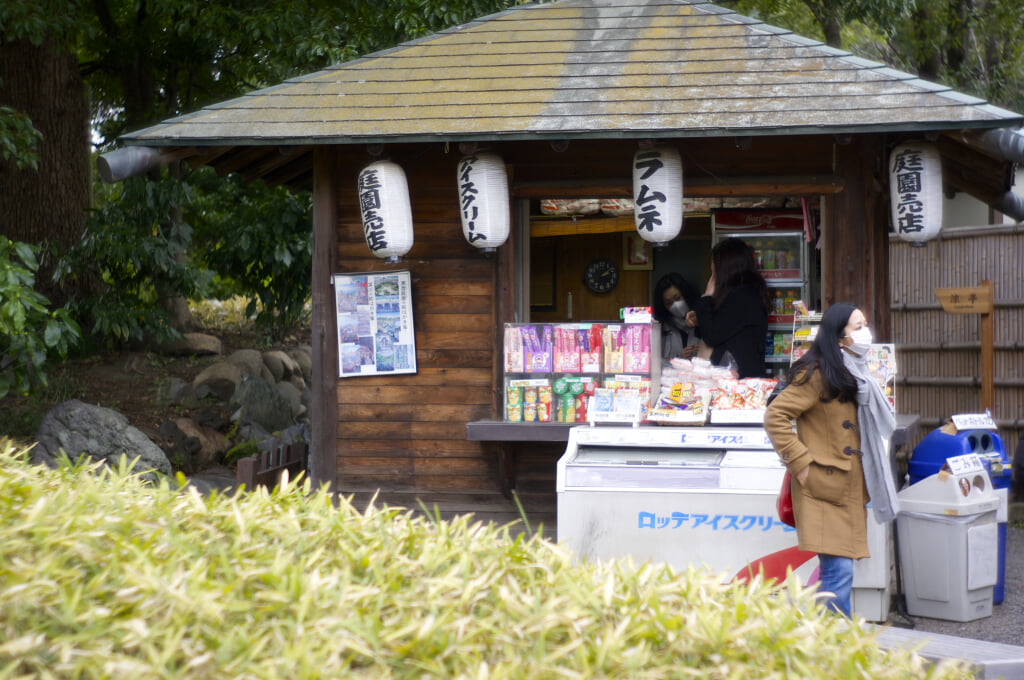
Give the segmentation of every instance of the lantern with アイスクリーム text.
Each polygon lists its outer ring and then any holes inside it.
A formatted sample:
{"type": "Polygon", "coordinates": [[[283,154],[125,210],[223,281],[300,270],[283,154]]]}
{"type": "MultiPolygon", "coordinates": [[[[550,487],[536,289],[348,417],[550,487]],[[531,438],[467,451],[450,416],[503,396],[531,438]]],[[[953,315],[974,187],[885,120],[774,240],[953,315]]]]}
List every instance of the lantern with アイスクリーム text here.
{"type": "Polygon", "coordinates": [[[481,152],[465,156],[458,162],[457,179],[462,230],[466,241],[483,252],[492,252],[506,241],[509,233],[509,202],[507,173],[504,161],[495,153],[481,152]]]}
{"type": "Polygon", "coordinates": [[[372,253],[390,263],[397,263],[413,246],[413,225],[407,180],[404,172],[398,164],[381,159],[365,167],[358,175],[358,197],[366,243],[372,253]]]}
{"type": "Polygon", "coordinates": [[[683,220],[683,186],[681,157],[676,149],[664,146],[637,150],[633,160],[633,187],[634,215],[637,232],[641,238],[658,246],[664,246],[681,232],[683,220]]]}
{"type": "Polygon", "coordinates": [[[921,245],[937,236],[942,226],[943,203],[941,158],[936,145],[926,142],[907,142],[894,147],[889,158],[889,172],[892,225],[901,240],[907,241],[914,245],[921,245]]]}

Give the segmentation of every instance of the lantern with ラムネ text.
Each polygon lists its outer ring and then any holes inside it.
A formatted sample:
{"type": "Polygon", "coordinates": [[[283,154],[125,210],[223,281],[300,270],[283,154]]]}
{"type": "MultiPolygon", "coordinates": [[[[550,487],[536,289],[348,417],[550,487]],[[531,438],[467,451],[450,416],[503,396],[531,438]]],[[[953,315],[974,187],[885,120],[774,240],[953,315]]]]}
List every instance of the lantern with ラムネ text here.
{"type": "Polygon", "coordinates": [[[941,229],[943,205],[941,159],[936,145],[926,142],[907,142],[894,147],[889,158],[889,172],[892,224],[900,239],[919,245],[937,236],[941,229]]]}
{"type": "Polygon", "coordinates": [[[683,220],[683,187],[681,158],[677,150],[671,147],[660,146],[636,151],[633,161],[633,186],[634,216],[637,231],[641,238],[658,246],[664,246],[681,232],[683,220]]]}
{"type": "Polygon", "coordinates": [[[481,152],[465,156],[458,162],[457,175],[462,231],[467,242],[484,252],[492,252],[506,241],[509,233],[509,203],[507,173],[504,161],[495,153],[481,152]]]}
{"type": "Polygon", "coordinates": [[[372,253],[390,263],[397,263],[413,246],[413,226],[407,179],[400,165],[390,161],[382,160],[371,163],[360,172],[358,178],[358,197],[366,243],[372,253]]]}

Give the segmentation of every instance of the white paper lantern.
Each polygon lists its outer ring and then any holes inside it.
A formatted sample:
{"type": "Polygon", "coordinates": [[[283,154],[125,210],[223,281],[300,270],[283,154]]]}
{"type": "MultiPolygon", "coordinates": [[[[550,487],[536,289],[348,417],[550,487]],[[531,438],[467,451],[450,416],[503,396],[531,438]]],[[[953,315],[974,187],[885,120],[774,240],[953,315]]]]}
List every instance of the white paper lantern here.
{"type": "Polygon", "coordinates": [[[358,178],[358,196],[366,242],[371,252],[378,257],[384,258],[387,263],[397,263],[413,246],[413,226],[407,179],[401,167],[394,162],[381,160],[370,164],[361,171],[358,178]]]}
{"type": "Polygon", "coordinates": [[[509,198],[507,174],[504,162],[496,153],[482,152],[465,156],[458,162],[457,175],[462,229],[464,236],[469,243],[484,252],[492,252],[506,241],[509,233],[509,198]]]}
{"type": "Polygon", "coordinates": [[[665,245],[681,232],[683,220],[683,191],[682,164],[678,150],[668,147],[656,147],[637,151],[633,160],[633,192],[635,224],[638,234],[645,240],[659,246],[665,245]]]}
{"type": "Polygon", "coordinates": [[[902,240],[920,244],[937,236],[941,229],[943,205],[941,159],[939,152],[935,145],[927,142],[908,142],[896,146],[890,154],[889,167],[890,195],[893,227],[902,240]]]}

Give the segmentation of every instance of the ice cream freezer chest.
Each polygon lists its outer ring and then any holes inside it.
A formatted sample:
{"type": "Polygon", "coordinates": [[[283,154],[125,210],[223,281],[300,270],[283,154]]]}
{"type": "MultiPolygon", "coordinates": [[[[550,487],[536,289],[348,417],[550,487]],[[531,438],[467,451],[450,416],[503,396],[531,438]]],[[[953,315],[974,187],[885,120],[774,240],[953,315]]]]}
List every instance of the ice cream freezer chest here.
{"type": "MultiPolygon", "coordinates": [[[[636,564],[646,561],[667,563],[679,571],[691,566],[706,568],[730,580],[762,571],[766,576],[783,580],[789,567],[807,584],[816,581],[817,556],[797,550],[796,531],[778,520],[775,503],[785,471],[763,429],[757,426],[717,427],[580,427],[570,430],[567,448],[557,465],[557,539],[572,550],[578,559],[592,561],[630,557],[636,564]]],[[[854,583],[855,588],[868,587],[888,592],[888,569],[882,569],[884,582],[877,584],[854,583]]],[[[878,549],[869,548],[887,564],[887,533],[878,549]]],[[[858,612],[866,618],[878,619],[869,613],[858,612]]]]}

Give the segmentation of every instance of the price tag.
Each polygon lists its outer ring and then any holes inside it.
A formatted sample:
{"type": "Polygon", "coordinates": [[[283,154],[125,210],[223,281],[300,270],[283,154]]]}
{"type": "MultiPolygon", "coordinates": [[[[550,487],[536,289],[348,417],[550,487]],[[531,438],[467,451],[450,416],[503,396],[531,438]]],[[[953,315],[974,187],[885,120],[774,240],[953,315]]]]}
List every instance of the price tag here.
{"type": "Polygon", "coordinates": [[[998,429],[990,413],[980,413],[976,414],[963,414],[953,415],[951,419],[958,431],[974,429],[985,429],[996,430],[998,429]]]}
{"type": "Polygon", "coordinates": [[[980,458],[977,454],[968,454],[959,456],[948,458],[946,462],[953,474],[958,475],[973,473],[984,472],[985,468],[980,458]]]}

